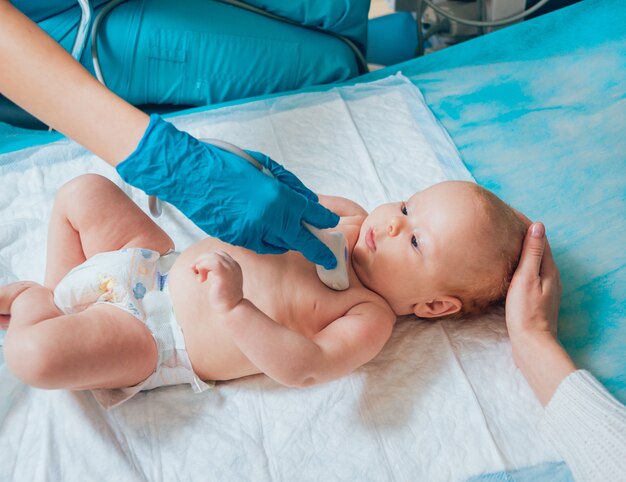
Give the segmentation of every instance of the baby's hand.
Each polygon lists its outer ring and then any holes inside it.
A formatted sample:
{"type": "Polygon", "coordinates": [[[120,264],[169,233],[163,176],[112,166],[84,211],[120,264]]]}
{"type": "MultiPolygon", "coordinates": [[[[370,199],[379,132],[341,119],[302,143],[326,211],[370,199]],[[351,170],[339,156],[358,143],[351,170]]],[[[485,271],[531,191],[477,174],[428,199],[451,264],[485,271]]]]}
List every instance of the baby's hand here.
{"type": "Polygon", "coordinates": [[[209,301],[213,310],[223,313],[226,313],[236,306],[243,298],[243,281],[242,272],[240,266],[229,254],[224,251],[217,251],[199,255],[192,266],[197,278],[200,283],[208,282],[209,301]]]}

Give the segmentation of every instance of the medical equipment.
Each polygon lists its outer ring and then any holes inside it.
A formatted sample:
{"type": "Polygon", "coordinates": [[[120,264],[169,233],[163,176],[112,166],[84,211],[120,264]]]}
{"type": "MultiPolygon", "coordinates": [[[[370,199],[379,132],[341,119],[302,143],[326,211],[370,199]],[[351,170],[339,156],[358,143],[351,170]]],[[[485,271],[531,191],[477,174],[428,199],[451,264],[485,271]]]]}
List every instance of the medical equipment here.
{"type": "MultiPolygon", "coordinates": [[[[347,243],[344,235],[339,232],[319,229],[305,222],[302,222],[303,226],[308,230],[331,250],[337,261],[337,266],[332,269],[327,269],[320,265],[316,265],[317,274],[322,282],[328,287],[334,290],[345,290],[349,288],[349,279],[347,263],[349,258],[347,243]]],[[[270,170],[266,168],[250,155],[242,149],[228,142],[222,140],[214,139],[200,138],[201,141],[215,146],[238,156],[244,159],[270,177],[274,177],[270,170]]],[[[159,199],[155,196],[149,196],[149,207],[151,214],[155,217],[160,216],[162,211],[159,199]]]]}
{"type": "Polygon", "coordinates": [[[395,10],[412,12],[416,26],[417,46],[416,55],[424,55],[427,42],[432,46],[438,46],[456,43],[513,23],[520,21],[533,14],[553,0],[539,0],[535,5],[527,6],[527,0],[387,0],[391,7],[395,10]]]}

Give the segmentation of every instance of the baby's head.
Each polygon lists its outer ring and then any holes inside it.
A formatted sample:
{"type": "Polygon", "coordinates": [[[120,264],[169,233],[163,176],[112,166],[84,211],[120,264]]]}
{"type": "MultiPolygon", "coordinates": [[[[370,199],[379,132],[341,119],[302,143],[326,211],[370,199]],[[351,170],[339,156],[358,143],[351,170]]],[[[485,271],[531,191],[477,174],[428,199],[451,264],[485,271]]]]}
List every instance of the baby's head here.
{"type": "Polygon", "coordinates": [[[489,191],[473,183],[460,181],[449,181],[437,184],[415,194],[406,201],[381,205],[371,212],[364,221],[352,257],[352,264],[362,284],[385,298],[397,315],[414,314],[420,317],[434,317],[477,313],[504,298],[519,258],[527,226],[516,214],[514,210],[489,191]]]}

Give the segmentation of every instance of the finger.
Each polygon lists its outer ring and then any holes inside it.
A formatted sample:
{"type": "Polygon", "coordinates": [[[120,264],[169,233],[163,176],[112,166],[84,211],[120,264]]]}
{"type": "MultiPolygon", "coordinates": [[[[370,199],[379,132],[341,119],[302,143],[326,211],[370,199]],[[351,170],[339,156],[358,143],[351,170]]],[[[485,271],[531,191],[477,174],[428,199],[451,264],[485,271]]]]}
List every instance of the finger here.
{"type": "Polygon", "coordinates": [[[222,251],[223,257],[223,261],[226,267],[231,270],[238,269],[239,267],[239,263],[228,253],[224,251],[222,251]]]}
{"type": "Polygon", "coordinates": [[[555,261],[554,260],[551,248],[548,240],[546,237],[545,242],[545,246],[543,258],[542,257],[541,272],[542,276],[545,276],[558,279],[559,277],[559,271],[555,261]]]}
{"type": "Polygon", "coordinates": [[[276,179],[290,187],[293,190],[304,196],[309,200],[317,202],[319,197],[302,183],[302,182],[298,177],[279,163],[273,160],[269,157],[261,153],[254,151],[245,151],[253,157],[271,172],[276,179]]]}
{"type": "Polygon", "coordinates": [[[233,259],[229,253],[223,250],[219,250],[215,251],[216,256],[217,255],[222,259],[225,261],[233,260],[233,259]]]}
{"type": "Polygon", "coordinates": [[[214,252],[210,252],[208,253],[204,253],[198,256],[195,261],[193,265],[193,269],[201,269],[214,270],[218,267],[219,263],[219,256],[214,252]]]}
{"type": "Polygon", "coordinates": [[[540,275],[541,277],[541,281],[542,291],[558,298],[560,298],[562,291],[562,287],[560,279],[560,274],[557,266],[554,260],[548,240],[546,238],[546,245],[542,262],[540,275]]]}
{"type": "Polygon", "coordinates": [[[286,252],[291,248],[287,247],[283,247],[278,244],[271,243],[264,239],[261,244],[258,248],[257,252],[261,254],[282,254],[286,252]]]}
{"type": "Polygon", "coordinates": [[[279,181],[289,186],[290,188],[306,197],[309,201],[318,202],[319,199],[317,195],[303,184],[302,181],[289,171],[285,169],[276,177],[279,181]]]}
{"type": "Polygon", "coordinates": [[[533,223],[529,228],[526,235],[523,246],[519,264],[516,272],[526,276],[532,276],[539,277],[545,245],[545,228],[542,223],[533,223]]]}
{"type": "Polygon", "coordinates": [[[302,214],[302,220],[307,222],[313,226],[322,229],[326,229],[334,227],[337,225],[340,219],[338,215],[316,202],[309,202],[305,208],[304,212],[302,214]]]}
{"type": "Polygon", "coordinates": [[[198,266],[194,264],[191,268],[195,274],[196,278],[199,282],[204,282],[208,276],[208,274],[209,270],[206,269],[198,266]]]}
{"type": "Polygon", "coordinates": [[[286,169],[282,169],[280,173],[274,176],[276,179],[290,188],[294,191],[304,196],[309,200],[314,202],[318,202],[319,200],[318,196],[305,185],[292,173],[286,169]]]}
{"type": "Polygon", "coordinates": [[[334,269],[337,265],[337,261],[335,257],[328,247],[317,238],[309,231],[305,227],[301,226],[292,244],[293,248],[299,251],[310,261],[327,269],[334,269]]]}

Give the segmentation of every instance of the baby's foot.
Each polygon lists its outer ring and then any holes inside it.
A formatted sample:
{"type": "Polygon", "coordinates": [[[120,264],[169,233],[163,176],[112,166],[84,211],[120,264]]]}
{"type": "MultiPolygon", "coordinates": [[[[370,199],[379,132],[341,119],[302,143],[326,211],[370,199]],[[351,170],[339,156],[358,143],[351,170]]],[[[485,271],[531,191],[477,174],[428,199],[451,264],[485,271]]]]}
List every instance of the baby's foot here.
{"type": "Polygon", "coordinates": [[[10,319],[10,314],[11,306],[14,301],[23,291],[32,286],[37,285],[37,283],[29,281],[21,281],[2,286],[0,286],[0,329],[7,329],[10,319]]]}

